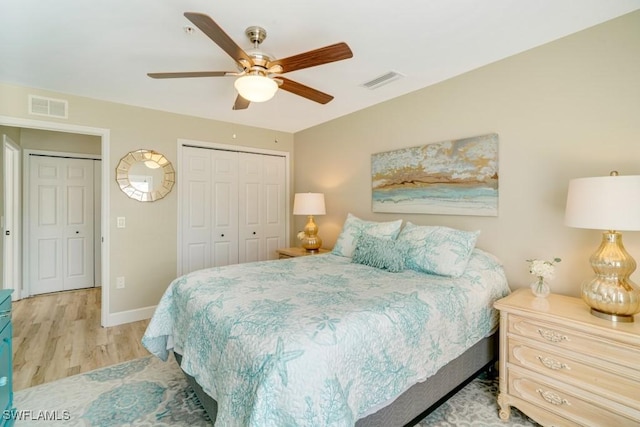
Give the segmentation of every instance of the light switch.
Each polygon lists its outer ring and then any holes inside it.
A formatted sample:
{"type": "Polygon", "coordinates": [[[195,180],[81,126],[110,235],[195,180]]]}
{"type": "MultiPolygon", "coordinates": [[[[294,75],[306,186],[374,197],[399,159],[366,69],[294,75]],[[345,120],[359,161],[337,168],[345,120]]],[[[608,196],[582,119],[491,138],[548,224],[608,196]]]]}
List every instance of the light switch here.
{"type": "Polygon", "coordinates": [[[125,228],[126,226],[125,217],[117,217],[117,228],[125,228]]]}

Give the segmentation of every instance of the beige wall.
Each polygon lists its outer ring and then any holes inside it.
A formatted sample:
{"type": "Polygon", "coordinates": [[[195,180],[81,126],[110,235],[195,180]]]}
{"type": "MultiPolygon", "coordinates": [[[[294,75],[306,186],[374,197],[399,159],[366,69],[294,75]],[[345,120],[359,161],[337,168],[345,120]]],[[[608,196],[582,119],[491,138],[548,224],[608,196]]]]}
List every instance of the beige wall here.
{"type": "MultiPolygon", "coordinates": [[[[481,231],[478,246],[494,253],[503,260],[512,289],[522,287],[531,281],[525,259],[562,257],[552,288],[559,293],[577,295],[580,283],[592,274],[587,258],[599,246],[600,231],[573,229],[563,225],[566,193],[569,180],[576,177],[607,175],[614,168],[622,174],[640,174],[640,12],[636,12],[560,40],[520,54],[422,90],[295,134],[295,191],[325,191],[328,215],[316,218],[326,247],[333,245],[348,212],[373,220],[405,219],[420,224],[436,224],[481,231]],[[370,157],[372,153],[492,132],[499,133],[500,178],[499,217],[379,214],[371,213],[370,157]]],[[[640,260],[640,232],[625,232],[624,241],[630,253],[640,260]]],[[[296,218],[297,229],[303,228],[303,218],[296,218]]]]}
{"type": "Polygon", "coordinates": [[[22,129],[21,133],[20,144],[23,149],[42,150],[47,151],[47,150],[59,152],[89,154],[101,155],[101,138],[97,136],[60,132],[32,129],[22,129]]]}
{"type": "Polygon", "coordinates": [[[0,83],[0,116],[20,119],[39,120],[87,127],[108,129],[110,133],[108,169],[110,173],[109,190],[110,208],[109,212],[110,256],[109,276],[110,314],[156,305],[167,286],[176,275],[177,247],[177,193],[176,189],[163,199],[152,203],[141,203],[130,199],[118,189],[115,179],[115,169],[120,158],[130,151],[145,148],[162,152],[177,167],[177,139],[186,139],[280,151],[293,153],[293,135],[285,133],[151,110],[52,92],[0,83]],[[27,115],[27,98],[31,94],[69,100],[69,120],[51,119],[27,115]],[[124,276],[126,280],[126,289],[115,289],[115,281],[117,276],[124,276]],[[126,229],[116,229],[116,219],[119,215],[126,217],[126,229]]]}

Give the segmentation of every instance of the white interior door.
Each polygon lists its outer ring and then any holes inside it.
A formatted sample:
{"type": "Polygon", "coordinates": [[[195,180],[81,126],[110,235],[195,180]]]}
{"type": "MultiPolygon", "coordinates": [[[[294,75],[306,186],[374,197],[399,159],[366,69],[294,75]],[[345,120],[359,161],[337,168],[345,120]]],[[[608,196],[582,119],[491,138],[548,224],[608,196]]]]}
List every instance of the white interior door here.
{"type": "Polygon", "coordinates": [[[14,289],[12,296],[13,301],[20,298],[21,282],[21,271],[20,243],[21,239],[20,214],[20,191],[21,187],[20,160],[20,147],[7,136],[3,135],[4,174],[3,178],[4,186],[4,208],[2,225],[3,249],[3,289],[14,289]]]}
{"type": "Polygon", "coordinates": [[[181,190],[185,196],[185,201],[182,205],[182,254],[182,274],[201,269],[238,263],[238,168],[237,164],[238,153],[234,152],[190,147],[183,147],[181,190]]]}
{"type": "Polygon", "coordinates": [[[262,237],[263,209],[263,198],[261,197],[262,181],[262,155],[249,153],[240,153],[239,160],[239,222],[239,263],[260,261],[264,259],[263,254],[264,250],[262,237]]]}
{"type": "Polygon", "coordinates": [[[203,148],[190,146],[182,146],[179,182],[180,202],[179,220],[180,239],[179,261],[181,274],[205,268],[239,263],[277,259],[277,249],[286,246],[287,216],[287,158],[283,156],[254,153],[239,152],[232,149],[203,148]]]}
{"type": "Polygon", "coordinates": [[[263,156],[263,188],[261,196],[264,200],[263,205],[263,229],[262,233],[266,252],[263,259],[278,259],[277,249],[289,246],[285,242],[286,228],[286,214],[285,160],[283,157],[275,156],[263,156]]]}
{"type": "Polygon", "coordinates": [[[247,153],[240,153],[239,161],[240,169],[239,181],[240,185],[239,216],[240,220],[239,229],[239,262],[250,262],[277,259],[277,249],[285,247],[286,225],[286,192],[285,161],[284,157],[247,153]]]}
{"type": "Polygon", "coordinates": [[[212,222],[212,241],[213,249],[212,266],[220,266],[239,263],[238,250],[238,153],[218,150],[207,150],[211,152],[212,164],[212,222]]]}
{"type": "Polygon", "coordinates": [[[208,267],[211,256],[211,214],[210,210],[211,202],[211,184],[210,179],[211,159],[208,151],[191,147],[183,147],[182,168],[182,176],[179,182],[181,187],[181,191],[185,196],[181,206],[182,212],[182,251],[183,255],[182,260],[181,273],[184,274],[208,267]]]}
{"type": "Polygon", "coordinates": [[[30,294],[36,294],[91,287],[95,285],[94,276],[94,167],[92,159],[78,159],[32,155],[29,159],[30,163],[29,168],[29,250],[30,294]]]}

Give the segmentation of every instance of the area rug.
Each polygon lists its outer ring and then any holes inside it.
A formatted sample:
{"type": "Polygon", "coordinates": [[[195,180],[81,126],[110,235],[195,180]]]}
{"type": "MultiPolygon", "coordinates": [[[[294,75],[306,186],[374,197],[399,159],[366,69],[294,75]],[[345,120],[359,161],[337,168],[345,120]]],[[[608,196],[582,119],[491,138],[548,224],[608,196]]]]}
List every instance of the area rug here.
{"type": "MultiPolygon", "coordinates": [[[[174,359],[164,363],[152,355],[143,358],[44,384],[16,392],[14,398],[16,426],[98,426],[102,427],[117,426],[186,426],[195,427],[212,425],[195,394],[188,384],[174,359]]],[[[502,422],[497,415],[498,410],[496,402],[497,380],[482,374],[418,424],[422,427],[430,426],[445,427],[455,426],[484,427],[519,427],[538,426],[514,408],[509,422],[502,422]]]]}

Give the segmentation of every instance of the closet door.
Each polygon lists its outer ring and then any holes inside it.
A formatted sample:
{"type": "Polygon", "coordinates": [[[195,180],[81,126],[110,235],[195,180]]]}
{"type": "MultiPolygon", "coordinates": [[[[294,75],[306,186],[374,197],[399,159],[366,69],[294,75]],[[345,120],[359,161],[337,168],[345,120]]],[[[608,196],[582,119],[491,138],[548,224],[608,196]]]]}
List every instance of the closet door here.
{"type": "Polygon", "coordinates": [[[262,195],[264,199],[263,222],[263,230],[262,232],[266,253],[262,259],[278,259],[277,249],[289,246],[285,240],[286,220],[286,213],[285,209],[286,205],[286,190],[285,185],[286,179],[285,172],[286,166],[284,157],[270,156],[263,156],[263,186],[262,195]]]}
{"type": "Polygon", "coordinates": [[[239,243],[239,262],[252,262],[273,259],[277,258],[276,249],[284,246],[285,230],[285,161],[284,157],[246,153],[239,153],[239,243]]]}
{"type": "Polygon", "coordinates": [[[209,151],[190,147],[183,147],[182,172],[180,187],[184,196],[182,206],[182,273],[184,274],[210,266],[211,252],[211,180],[210,176],[211,166],[211,157],[209,151]]]}
{"type": "Polygon", "coordinates": [[[188,147],[183,147],[182,176],[181,188],[185,197],[182,206],[182,274],[200,269],[238,263],[238,153],[234,152],[188,147]]]}
{"type": "Polygon", "coordinates": [[[238,252],[238,153],[218,150],[211,150],[212,166],[212,245],[213,249],[212,266],[220,266],[239,263],[238,252]]]}
{"type": "Polygon", "coordinates": [[[200,269],[239,263],[277,259],[277,249],[285,247],[286,223],[286,157],[191,147],[183,147],[179,188],[182,195],[181,215],[182,245],[181,273],[185,274],[200,269]]]}

